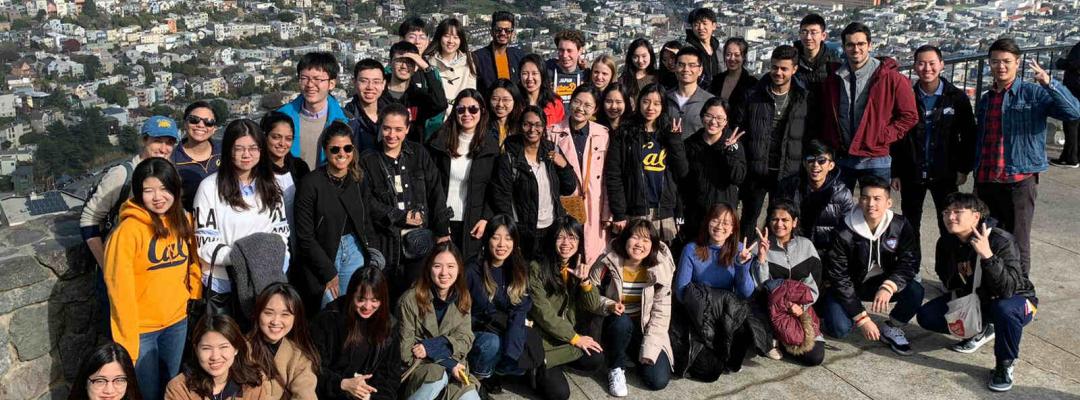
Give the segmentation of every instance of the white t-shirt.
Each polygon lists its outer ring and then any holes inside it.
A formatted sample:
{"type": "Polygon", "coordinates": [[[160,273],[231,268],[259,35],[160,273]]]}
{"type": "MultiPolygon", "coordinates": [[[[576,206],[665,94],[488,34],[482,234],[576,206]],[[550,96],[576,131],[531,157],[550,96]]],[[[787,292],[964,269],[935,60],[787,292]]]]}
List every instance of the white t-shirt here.
{"type": "MultiPolygon", "coordinates": [[[[451,221],[460,222],[464,220],[465,207],[467,196],[468,180],[472,159],[467,156],[474,134],[459,134],[458,141],[457,152],[459,156],[451,159],[450,166],[450,171],[448,183],[447,204],[452,210],[453,214],[450,219],[451,221]]],[[[472,227],[466,227],[467,230],[472,227]]]]}
{"type": "Polygon", "coordinates": [[[552,225],[554,221],[553,206],[550,187],[551,183],[547,175],[544,162],[538,160],[537,163],[528,162],[531,170],[536,178],[538,199],[537,208],[537,229],[543,229],[552,225]]]}

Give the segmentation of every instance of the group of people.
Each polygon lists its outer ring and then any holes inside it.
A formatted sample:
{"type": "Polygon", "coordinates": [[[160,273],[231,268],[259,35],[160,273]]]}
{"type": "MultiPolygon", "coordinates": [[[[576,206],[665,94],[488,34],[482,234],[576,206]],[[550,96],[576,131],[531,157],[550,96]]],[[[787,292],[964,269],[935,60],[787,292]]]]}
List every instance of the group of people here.
{"type": "Polygon", "coordinates": [[[332,96],[341,68],[332,53],[305,53],[297,64],[298,97],[259,120],[235,119],[225,125],[202,100],[185,108],[181,122],[159,115],[143,123],[141,153],[104,173],[82,211],[82,233],[101,270],[99,289],[113,342],[87,356],[71,398],[264,399],[482,399],[501,391],[503,378],[520,379],[547,399],[569,397],[565,370],[606,371],[612,396],[627,397],[626,371],[636,368],[648,390],[662,390],[674,375],[708,381],[739,371],[746,356],[788,357],[809,367],[824,362],[825,337],[842,338],[855,329],[904,356],[913,353],[903,328],[915,317],[923,328],[962,337],[953,350],[969,353],[993,340],[996,363],[987,385],[994,391],[1010,390],[1022,332],[1039,305],[1029,275],[1031,223],[1039,174],[1046,170],[1046,118],[1080,120],[1080,102],[1035,62],[1033,83],[1017,77],[1021,51],[1011,39],[998,39],[988,51],[994,85],[972,106],[965,93],[942,77],[942,53],[930,44],[914,50],[915,85],[899,72],[896,59],[873,56],[871,29],[857,22],[842,30],[843,56],[823,45],[829,33],[824,18],[810,14],[799,23],[799,41],[772,50],[768,74],[755,78],[743,66],[749,45],[742,38],[716,39],[716,12],[698,8],[688,16],[687,43],[665,42],[658,53],[646,38],[631,42],[621,68],[607,55],[586,66],[582,33],[564,30],[553,37],[558,52],[550,61],[512,46],[516,17],[502,10],[492,15],[490,44],[470,53],[465,29],[453,17],[437,24],[432,41],[422,18],[406,19],[385,64],[371,58],[358,61],[352,71],[355,94],[344,106],[332,96]],[[922,203],[928,190],[937,210],[938,232],[934,269],[948,293],[923,305],[920,235],[922,203]],[[963,335],[950,327],[950,299],[974,293],[982,303],[983,328],[963,335]],[[902,198],[902,214],[891,210],[894,191],[902,198]],[[971,174],[976,194],[958,191],[971,174]],[[224,124],[221,142],[211,137],[224,124]]]}

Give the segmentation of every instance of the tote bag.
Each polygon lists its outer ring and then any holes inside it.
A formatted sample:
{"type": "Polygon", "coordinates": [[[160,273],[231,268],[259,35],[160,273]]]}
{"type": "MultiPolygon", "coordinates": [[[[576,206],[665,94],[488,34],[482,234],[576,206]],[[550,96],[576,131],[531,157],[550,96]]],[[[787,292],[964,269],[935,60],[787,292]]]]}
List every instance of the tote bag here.
{"type": "Polygon", "coordinates": [[[971,338],[983,330],[983,322],[981,310],[981,303],[976,291],[980,287],[982,277],[981,264],[981,260],[976,259],[976,263],[974,281],[971,294],[953,299],[947,303],[948,310],[945,316],[948,328],[951,334],[963,339],[971,338]]]}

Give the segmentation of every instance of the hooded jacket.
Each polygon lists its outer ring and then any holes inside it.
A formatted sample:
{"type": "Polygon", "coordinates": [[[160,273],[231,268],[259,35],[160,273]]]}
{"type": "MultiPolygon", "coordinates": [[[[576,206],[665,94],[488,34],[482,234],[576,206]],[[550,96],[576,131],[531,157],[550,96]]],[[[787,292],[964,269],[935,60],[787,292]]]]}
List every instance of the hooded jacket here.
{"type": "Polygon", "coordinates": [[[723,202],[734,207],[738,200],[738,185],[742,184],[746,175],[745,146],[725,147],[724,140],[732,135],[730,130],[725,130],[720,139],[710,145],[704,140],[707,134],[702,128],[684,141],[688,164],[688,173],[679,185],[686,221],[696,225],[704,218],[708,208],[715,204],[723,202]]]}
{"type": "MultiPolygon", "coordinates": [[[[648,268],[649,284],[642,292],[640,326],[643,336],[640,353],[641,358],[655,362],[662,351],[674,358],[668,331],[670,326],[673,291],[672,281],[675,270],[675,265],[669,248],[661,242],[654,242],[653,246],[660,246],[657,255],[658,264],[648,268]]],[[[600,305],[593,310],[605,316],[610,314],[610,309],[620,297],[623,282],[622,273],[623,258],[609,246],[609,251],[592,265],[589,277],[593,285],[601,290],[600,305]]]]}
{"type": "Polygon", "coordinates": [[[834,230],[831,248],[827,251],[824,264],[826,276],[831,285],[830,289],[839,301],[848,317],[854,317],[865,311],[858,295],[863,284],[873,276],[883,275],[885,279],[883,284],[891,287],[897,293],[905,289],[908,283],[916,277],[919,271],[921,258],[918,238],[909,222],[901,215],[894,214],[891,210],[886,210],[883,220],[879,224],[876,230],[871,231],[864,217],[861,209],[855,209],[846,216],[843,224],[834,230]]]}
{"type": "Polygon", "coordinates": [[[686,40],[687,44],[696,48],[703,53],[705,59],[702,60],[702,73],[699,79],[699,86],[706,88],[710,88],[715,75],[720,74],[724,65],[723,58],[723,43],[715,37],[709,37],[710,45],[714,53],[710,56],[705,50],[703,44],[692,29],[686,29],[686,40]]]}
{"type": "Polygon", "coordinates": [[[537,158],[541,162],[549,184],[548,193],[539,193],[537,179],[524,154],[524,138],[521,134],[507,137],[505,144],[505,152],[498,158],[496,176],[493,183],[492,207],[495,214],[503,214],[514,216],[518,223],[518,229],[523,232],[531,233],[537,229],[539,196],[550,196],[553,212],[553,221],[557,221],[565,212],[560,201],[560,196],[567,196],[573,194],[577,187],[576,177],[569,163],[564,167],[560,168],[548,157],[548,153],[555,150],[555,144],[542,137],[537,152],[537,158]]]}
{"type": "Polygon", "coordinates": [[[823,251],[830,248],[831,234],[834,229],[843,224],[844,218],[857,207],[851,193],[839,177],[841,172],[838,167],[828,174],[825,182],[821,188],[817,190],[811,189],[806,173],[787,178],[780,183],[781,197],[791,200],[800,211],[799,226],[799,234],[811,240],[815,247],[823,251]]]}
{"type": "MultiPolygon", "coordinates": [[[[439,54],[432,55],[429,59],[432,66],[440,72],[442,87],[444,91],[444,98],[449,101],[455,98],[462,90],[470,88],[477,89],[477,74],[470,67],[468,62],[469,55],[459,50],[454,59],[447,60],[443,59],[439,54]]],[[[450,114],[450,106],[448,105],[445,110],[446,115],[450,114]]]]}
{"type": "MultiPolygon", "coordinates": [[[[990,246],[993,254],[991,258],[981,260],[982,275],[981,284],[977,292],[980,299],[984,304],[994,300],[1008,298],[1017,295],[1034,299],[1036,295],[1034,284],[1023,274],[1019,258],[1019,253],[1014,236],[1001,228],[996,227],[997,223],[992,219],[983,219],[991,231],[989,238],[990,246]]],[[[970,243],[962,241],[953,234],[942,235],[937,242],[935,256],[935,271],[947,290],[956,291],[958,296],[970,294],[974,282],[973,275],[961,277],[958,266],[962,263],[969,263],[973,270],[978,257],[970,243]]]]}
{"type": "MultiPolygon", "coordinates": [[[[431,311],[421,314],[414,287],[404,292],[399,299],[397,315],[400,316],[398,331],[401,336],[398,347],[400,361],[407,365],[418,363],[418,367],[408,376],[401,380],[404,393],[411,396],[422,384],[438,381],[445,373],[448,377],[450,372],[444,364],[466,364],[468,352],[472,347],[475,337],[471,324],[471,313],[463,313],[458,309],[456,301],[459,294],[451,292],[447,299],[448,307],[440,322],[435,312],[431,311]],[[422,360],[415,360],[411,348],[418,343],[423,344],[428,351],[428,357],[422,360]],[[439,353],[447,352],[446,356],[433,354],[433,348],[438,348],[439,353]]],[[[452,400],[457,399],[470,390],[476,390],[479,381],[471,375],[469,386],[454,378],[450,378],[441,399],[452,400]]],[[[432,301],[438,301],[433,294],[432,301]]],[[[464,275],[457,278],[464,279],[464,275]]]]}
{"type": "Polygon", "coordinates": [[[839,105],[843,88],[842,78],[835,73],[830,73],[826,79],[820,100],[821,104],[827,105],[821,116],[822,126],[817,131],[821,140],[838,151],[838,156],[865,157],[883,157],[889,155],[890,145],[904,137],[918,121],[918,114],[915,97],[909,80],[898,71],[899,65],[893,58],[879,58],[881,64],[869,79],[867,103],[857,130],[852,135],[851,144],[845,147],[841,132],[839,105]]]}
{"type": "MultiPolygon", "coordinates": [[[[964,92],[941,77],[942,93],[934,103],[934,108],[930,110],[925,109],[922,101],[916,100],[919,118],[918,122],[904,138],[892,145],[892,176],[912,182],[935,180],[955,181],[957,173],[966,174],[972,171],[975,156],[975,120],[970,100],[964,92]],[[926,126],[928,121],[933,128],[932,136],[927,135],[926,126]]],[[[917,83],[913,88],[914,93],[919,93],[921,89],[917,83]]]]}
{"type": "Polygon", "coordinates": [[[112,338],[130,352],[133,361],[137,361],[140,345],[139,334],[158,331],[173,325],[187,317],[187,301],[198,297],[201,293],[200,270],[192,239],[177,237],[162,218],[162,222],[170,232],[169,237],[154,237],[152,217],[148,211],[131,200],[126,200],[120,212],[120,222],[106,243],[103,272],[111,306],[110,321],[112,338]]]}
{"type": "Polygon", "coordinates": [[[797,50],[799,54],[798,61],[798,69],[795,74],[794,78],[796,83],[801,85],[805,88],[813,95],[819,94],[821,88],[827,77],[837,69],[842,61],[837,52],[829,48],[823,42],[816,58],[811,60],[805,47],[800,40],[795,40],[793,45],[797,50]]]}
{"type": "Polygon", "coordinates": [[[575,361],[585,353],[571,344],[579,337],[575,330],[579,323],[587,318],[593,310],[599,307],[600,301],[598,291],[593,285],[583,285],[572,273],[568,273],[562,291],[557,287],[550,291],[545,287],[541,268],[554,268],[546,259],[530,263],[529,293],[533,303],[528,315],[533,322],[533,326],[541,336],[545,353],[546,367],[551,368],[575,361]]]}
{"type": "MultiPolygon", "coordinates": [[[[646,133],[641,122],[630,121],[619,128],[618,132],[611,140],[604,166],[603,174],[611,213],[614,221],[623,221],[632,216],[648,216],[650,207],[646,196],[647,184],[643,163],[642,148],[646,142],[646,133]]],[[[655,132],[657,142],[667,151],[656,218],[662,219],[674,216],[678,200],[677,182],[688,173],[688,165],[682,135],[669,132],[655,132]]]]}
{"type": "Polygon", "coordinates": [[[400,98],[394,98],[389,89],[392,76],[388,74],[385,78],[388,86],[383,92],[380,101],[380,105],[384,100],[387,104],[396,102],[406,107],[410,115],[410,127],[406,138],[420,144],[427,143],[427,137],[425,131],[426,121],[445,111],[449,105],[436,69],[431,68],[427,71],[417,71],[410,81],[406,90],[400,98]]]}
{"type": "Polygon", "coordinates": [[[806,90],[797,85],[791,85],[788,93],[787,110],[776,128],[783,131],[780,142],[773,144],[773,121],[776,110],[776,103],[770,94],[771,78],[765,74],[746,95],[742,107],[737,108],[736,122],[746,133],[745,145],[749,176],[759,180],[769,175],[770,165],[770,153],[774,146],[779,146],[780,150],[778,180],[799,174],[802,167],[803,142],[807,136],[808,103],[806,90]]]}

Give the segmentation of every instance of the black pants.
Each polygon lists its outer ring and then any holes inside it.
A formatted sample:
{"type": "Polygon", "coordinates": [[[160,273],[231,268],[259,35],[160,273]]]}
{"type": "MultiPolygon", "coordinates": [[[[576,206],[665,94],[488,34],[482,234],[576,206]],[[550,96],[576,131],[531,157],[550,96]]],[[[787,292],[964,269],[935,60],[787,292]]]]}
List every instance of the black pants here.
{"type": "Polygon", "coordinates": [[[544,244],[554,242],[550,240],[555,226],[554,222],[551,226],[541,229],[535,229],[531,231],[522,231],[521,239],[522,243],[521,246],[525,259],[530,260],[534,260],[543,256],[544,244]]]}
{"type": "Polygon", "coordinates": [[[570,396],[570,391],[567,379],[564,372],[567,365],[576,370],[590,373],[599,370],[604,363],[604,358],[603,353],[594,353],[591,355],[584,355],[577,360],[569,364],[556,366],[549,368],[542,366],[536,370],[537,385],[537,389],[545,400],[567,400],[570,396]]]}
{"type": "Polygon", "coordinates": [[[766,208],[764,202],[767,193],[771,202],[778,191],[777,190],[777,171],[770,171],[769,175],[761,177],[748,176],[739,192],[739,197],[743,207],[740,222],[740,232],[743,237],[756,238],[754,229],[760,214],[766,208]]]}
{"type": "MultiPolygon", "coordinates": [[[[464,222],[460,221],[449,221],[450,238],[452,242],[458,250],[458,251],[463,253],[465,236],[469,235],[464,225],[464,222]]],[[[473,227],[467,227],[470,229],[473,227]]]]}
{"type": "Polygon", "coordinates": [[[1080,147],[1078,143],[1078,130],[1080,130],[1080,120],[1075,120],[1073,121],[1067,121],[1063,123],[1065,143],[1059,158],[1062,162],[1070,164],[1076,164],[1080,161],[1080,157],[1078,157],[1078,147],[1080,147]]]}
{"type": "Polygon", "coordinates": [[[1038,175],[1036,174],[1019,182],[1009,183],[975,183],[975,192],[987,205],[991,216],[998,220],[1001,228],[1012,233],[1016,240],[1020,253],[1020,259],[1024,275],[1028,276],[1030,268],[1030,243],[1031,231],[1037,195],[1038,175]]]}
{"type": "Polygon", "coordinates": [[[806,366],[816,366],[822,364],[825,354],[825,341],[815,341],[813,348],[809,351],[800,355],[795,355],[788,353],[786,349],[782,346],[781,347],[786,356],[800,364],[806,366]]]}
{"type": "Polygon", "coordinates": [[[946,232],[941,212],[947,207],[946,196],[959,190],[955,180],[942,179],[926,182],[916,179],[907,179],[901,178],[901,212],[913,226],[916,234],[920,235],[923,208],[926,192],[930,192],[936,211],[936,218],[940,235],[945,236],[946,232]]]}

